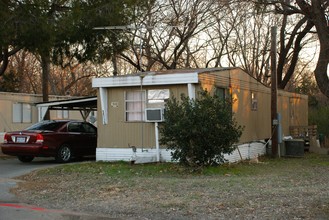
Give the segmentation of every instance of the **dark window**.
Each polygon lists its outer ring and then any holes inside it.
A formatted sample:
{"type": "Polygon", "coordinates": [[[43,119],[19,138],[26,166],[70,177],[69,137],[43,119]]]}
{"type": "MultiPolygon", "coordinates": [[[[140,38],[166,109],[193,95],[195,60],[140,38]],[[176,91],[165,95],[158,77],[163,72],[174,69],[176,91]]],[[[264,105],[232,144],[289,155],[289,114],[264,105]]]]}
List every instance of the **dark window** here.
{"type": "Polygon", "coordinates": [[[218,99],[222,101],[224,106],[227,107],[231,107],[232,109],[232,101],[231,103],[232,99],[231,92],[228,88],[215,87],[214,95],[217,97],[218,97],[218,99]]]}
{"type": "Polygon", "coordinates": [[[73,122],[75,123],[70,123],[68,126],[68,131],[71,132],[84,132],[82,127],[81,124],[82,123],[73,122]]]}
{"type": "Polygon", "coordinates": [[[97,133],[96,128],[91,125],[87,123],[83,123],[82,126],[85,133],[97,133]]]}

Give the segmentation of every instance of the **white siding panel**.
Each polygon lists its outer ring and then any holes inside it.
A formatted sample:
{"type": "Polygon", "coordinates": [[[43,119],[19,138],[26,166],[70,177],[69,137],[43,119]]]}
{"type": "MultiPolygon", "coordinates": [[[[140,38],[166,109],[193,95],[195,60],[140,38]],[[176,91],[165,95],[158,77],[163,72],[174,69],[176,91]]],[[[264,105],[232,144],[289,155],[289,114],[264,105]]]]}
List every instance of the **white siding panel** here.
{"type": "Polygon", "coordinates": [[[224,158],[228,160],[228,162],[236,162],[242,160],[254,159],[255,158],[266,153],[265,143],[259,142],[252,142],[254,143],[249,143],[237,146],[237,148],[233,153],[229,155],[225,155],[224,158]],[[240,154],[239,152],[240,150],[240,154]]]}
{"type": "MultiPolygon", "coordinates": [[[[153,149],[145,149],[137,148],[135,153],[129,148],[96,148],[96,161],[130,161],[134,160],[136,164],[137,163],[144,163],[157,162],[156,157],[156,149],[152,148],[153,149]]],[[[224,155],[224,158],[228,160],[228,162],[237,162],[243,160],[252,159],[265,154],[266,152],[265,144],[260,142],[254,142],[237,146],[237,149],[232,154],[228,155],[224,155]]],[[[171,151],[164,149],[160,149],[160,162],[171,162],[171,151]]]]}
{"type": "Polygon", "coordinates": [[[171,154],[172,151],[170,150],[164,150],[162,149],[160,153],[161,155],[160,154],[161,161],[170,162],[172,161],[171,154]]]}
{"type": "MultiPolygon", "coordinates": [[[[135,160],[135,163],[144,163],[157,162],[156,151],[156,149],[145,149],[137,148],[135,153],[129,148],[97,148],[96,151],[96,160],[99,161],[130,161],[135,160]]],[[[163,162],[170,162],[171,160],[171,152],[165,149],[160,149],[160,161],[163,162]]]]}

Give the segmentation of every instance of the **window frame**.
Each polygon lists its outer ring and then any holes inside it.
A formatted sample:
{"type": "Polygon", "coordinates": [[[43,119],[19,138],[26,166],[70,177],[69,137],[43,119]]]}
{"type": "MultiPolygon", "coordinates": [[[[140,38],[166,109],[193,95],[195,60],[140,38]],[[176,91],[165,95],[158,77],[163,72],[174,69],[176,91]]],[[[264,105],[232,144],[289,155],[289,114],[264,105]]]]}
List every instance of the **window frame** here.
{"type": "Polygon", "coordinates": [[[125,107],[124,112],[124,118],[125,122],[138,122],[145,121],[145,114],[144,114],[146,106],[146,90],[128,90],[130,91],[125,91],[124,96],[125,107]],[[137,95],[138,99],[127,99],[128,95],[128,93],[138,93],[137,95]],[[135,110],[133,109],[128,109],[130,105],[128,104],[135,104],[133,103],[137,104],[137,106],[135,110]],[[129,117],[128,114],[137,114],[136,117],[137,115],[136,119],[130,119],[130,115],[129,117]],[[139,103],[139,107],[138,105],[139,103]]]}

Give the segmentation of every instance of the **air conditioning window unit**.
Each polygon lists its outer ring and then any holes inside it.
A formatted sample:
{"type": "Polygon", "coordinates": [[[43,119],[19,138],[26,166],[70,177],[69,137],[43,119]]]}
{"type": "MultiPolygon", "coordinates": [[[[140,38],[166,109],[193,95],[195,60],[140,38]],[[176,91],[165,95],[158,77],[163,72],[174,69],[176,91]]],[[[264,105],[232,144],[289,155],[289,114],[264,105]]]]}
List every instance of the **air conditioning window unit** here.
{"type": "Polygon", "coordinates": [[[162,108],[147,108],[146,110],[145,108],[146,121],[149,122],[160,122],[164,121],[163,115],[164,109],[162,108]]]}

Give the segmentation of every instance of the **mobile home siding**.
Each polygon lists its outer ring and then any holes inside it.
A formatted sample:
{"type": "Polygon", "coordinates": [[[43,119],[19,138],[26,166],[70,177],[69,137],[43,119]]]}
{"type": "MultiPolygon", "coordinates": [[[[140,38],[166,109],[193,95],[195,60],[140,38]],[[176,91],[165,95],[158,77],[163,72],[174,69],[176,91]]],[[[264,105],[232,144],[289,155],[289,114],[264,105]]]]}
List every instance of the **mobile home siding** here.
{"type": "MultiPolygon", "coordinates": [[[[138,122],[125,122],[125,99],[124,95],[126,91],[140,91],[141,87],[127,87],[125,88],[119,87],[108,89],[108,114],[109,122],[106,126],[101,123],[98,123],[98,147],[100,148],[104,147],[123,148],[127,148],[133,146],[137,147],[154,148],[155,146],[155,124],[146,122],[142,123],[138,122]]],[[[170,89],[170,96],[178,97],[182,94],[187,94],[187,85],[169,85],[167,86],[146,86],[142,88],[142,90],[157,89],[170,89]]],[[[100,102],[98,102],[98,109],[101,109],[100,102]]],[[[98,119],[98,121],[102,121],[102,119],[98,119]]],[[[101,118],[101,114],[99,114],[101,118]]]]}
{"type": "Polygon", "coordinates": [[[279,91],[278,108],[278,112],[280,113],[283,120],[281,121],[282,125],[283,133],[285,135],[290,135],[289,132],[289,127],[292,126],[307,126],[308,124],[308,100],[307,96],[294,93],[291,93],[283,91],[279,91]]]}
{"type": "MultiPolygon", "coordinates": [[[[227,88],[231,92],[231,96],[233,100],[233,104],[232,109],[238,124],[244,127],[243,133],[240,139],[240,143],[242,143],[269,138],[271,137],[271,89],[260,83],[255,79],[251,77],[240,69],[234,69],[232,70],[226,70],[215,73],[203,73],[199,75],[200,81],[202,88],[210,92],[213,92],[215,87],[227,88]],[[257,109],[252,109],[251,93],[254,93],[257,100],[257,109]]],[[[278,93],[278,113],[280,113],[282,118],[282,130],[284,135],[289,135],[289,126],[299,125],[300,126],[308,124],[308,108],[307,106],[308,100],[307,96],[283,91],[279,90],[278,93]]]]}
{"type": "Polygon", "coordinates": [[[244,131],[240,139],[240,143],[269,138],[271,133],[270,106],[271,102],[270,95],[270,89],[265,86],[239,69],[235,69],[231,70],[227,70],[214,73],[206,73],[200,74],[200,81],[203,88],[211,92],[214,91],[215,87],[225,88],[229,91],[233,101],[232,110],[236,119],[238,124],[244,127],[244,131]],[[253,92],[257,98],[257,110],[252,110],[251,93],[253,92]]]}

